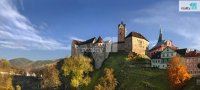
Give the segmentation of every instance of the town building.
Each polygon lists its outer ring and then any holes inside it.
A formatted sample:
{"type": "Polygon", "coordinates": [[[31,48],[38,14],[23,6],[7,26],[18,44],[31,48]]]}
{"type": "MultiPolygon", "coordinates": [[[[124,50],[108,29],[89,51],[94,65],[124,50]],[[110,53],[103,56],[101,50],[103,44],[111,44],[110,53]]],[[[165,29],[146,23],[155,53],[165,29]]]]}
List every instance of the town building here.
{"type": "Polygon", "coordinates": [[[126,23],[125,25],[122,21],[118,26],[118,51],[134,52],[135,53],[142,55],[147,55],[148,53],[149,41],[141,34],[137,32],[130,32],[126,37],[126,23]]]}
{"type": "Polygon", "coordinates": [[[200,75],[200,70],[197,66],[200,62],[200,51],[196,50],[190,50],[189,53],[188,51],[184,57],[185,59],[184,60],[186,61],[184,61],[187,67],[187,68],[188,74],[189,72],[192,76],[196,76],[200,75]]]}
{"type": "Polygon", "coordinates": [[[151,61],[151,66],[154,67],[158,67],[160,69],[166,69],[167,68],[167,64],[169,60],[173,57],[178,55],[176,51],[177,50],[175,50],[168,46],[169,47],[167,47],[162,51],[158,52],[152,56],[151,61]]]}
{"type": "Polygon", "coordinates": [[[176,50],[178,48],[174,46],[171,40],[164,40],[162,36],[162,29],[160,29],[159,37],[157,43],[154,47],[149,50],[149,56],[151,57],[157,53],[157,52],[161,52],[162,51],[167,47],[169,47],[173,49],[174,50],[176,50]]]}
{"type": "Polygon", "coordinates": [[[199,76],[200,74],[200,70],[197,66],[200,62],[200,51],[196,50],[188,49],[187,48],[181,49],[175,49],[177,50],[170,48],[172,47],[167,47],[162,51],[158,52],[152,56],[151,61],[151,67],[156,67],[160,69],[165,69],[167,68],[167,64],[170,60],[172,57],[177,56],[183,57],[182,58],[183,61],[182,61],[186,66],[187,72],[193,76],[199,76]]]}

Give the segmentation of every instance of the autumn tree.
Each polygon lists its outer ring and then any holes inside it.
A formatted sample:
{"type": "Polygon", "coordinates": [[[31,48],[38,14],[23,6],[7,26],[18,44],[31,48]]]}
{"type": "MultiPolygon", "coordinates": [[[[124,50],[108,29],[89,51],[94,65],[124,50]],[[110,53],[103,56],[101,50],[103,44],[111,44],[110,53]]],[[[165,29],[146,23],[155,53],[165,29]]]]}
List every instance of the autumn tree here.
{"type": "Polygon", "coordinates": [[[76,56],[73,56],[69,58],[67,58],[65,59],[63,64],[62,66],[62,70],[65,77],[68,78],[69,81],[71,86],[74,88],[78,88],[79,86],[88,85],[91,80],[90,75],[89,77],[89,72],[92,72],[93,71],[93,67],[91,63],[91,59],[87,57],[80,55],[76,56]]]}
{"type": "Polygon", "coordinates": [[[191,77],[191,75],[187,73],[186,67],[183,61],[183,58],[179,57],[174,57],[169,61],[167,69],[169,83],[172,90],[176,90],[180,89],[185,85],[186,81],[188,81],[191,77]]]}
{"type": "Polygon", "coordinates": [[[42,80],[41,82],[42,84],[42,88],[48,88],[46,89],[51,88],[56,88],[60,86],[61,84],[61,82],[59,76],[59,71],[57,70],[55,65],[53,64],[49,64],[51,65],[47,65],[43,67],[38,70],[33,71],[38,75],[36,76],[40,76],[42,80]]]}
{"type": "Polygon", "coordinates": [[[16,90],[21,90],[21,86],[20,85],[16,85],[16,90]]]}
{"type": "Polygon", "coordinates": [[[116,88],[118,81],[117,83],[117,79],[114,77],[113,73],[113,69],[111,68],[105,68],[104,71],[104,75],[99,79],[99,83],[96,87],[95,85],[95,90],[115,90],[115,86],[116,88]]]}
{"type": "Polygon", "coordinates": [[[9,69],[10,68],[10,64],[9,61],[8,61],[5,59],[0,59],[0,68],[5,69],[9,69]]]}

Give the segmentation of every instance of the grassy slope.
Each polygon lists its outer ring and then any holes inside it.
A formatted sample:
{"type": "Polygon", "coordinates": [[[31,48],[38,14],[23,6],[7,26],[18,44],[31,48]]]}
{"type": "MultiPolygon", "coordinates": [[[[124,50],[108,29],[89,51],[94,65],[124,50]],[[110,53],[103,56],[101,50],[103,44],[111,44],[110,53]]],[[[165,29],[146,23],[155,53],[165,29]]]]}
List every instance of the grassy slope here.
{"type": "Polygon", "coordinates": [[[200,90],[200,85],[197,85],[196,83],[196,79],[199,79],[200,81],[200,77],[194,77],[191,79],[190,80],[187,84],[183,89],[184,90],[200,90]]]}
{"type": "Polygon", "coordinates": [[[148,68],[141,68],[133,67],[129,67],[130,63],[131,62],[126,60],[127,54],[119,53],[112,53],[107,60],[106,59],[101,69],[97,70],[95,70],[92,74],[92,79],[91,83],[87,86],[82,89],[85,90],[93,90],[95,85],[97,84],[99,78],[102,74],[105,67],[109,67],[114,69],[114,73],[116,78],[117,78],[118,82],[119,82],[117,88],[119,90],[131,90],[135,88],[137,90],[147,90],[151,89],[156,90],[167,90],[168,85],[167,82],[166,74],[165,70],[152,70],[148,68]]]}

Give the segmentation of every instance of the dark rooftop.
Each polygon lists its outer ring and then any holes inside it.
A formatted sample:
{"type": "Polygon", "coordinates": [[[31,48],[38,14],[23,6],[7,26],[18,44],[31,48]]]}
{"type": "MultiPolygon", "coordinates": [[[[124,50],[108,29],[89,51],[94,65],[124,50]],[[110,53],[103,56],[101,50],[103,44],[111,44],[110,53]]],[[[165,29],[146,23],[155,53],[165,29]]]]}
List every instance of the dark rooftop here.
{"type": "Polygon", "coordinates": [[[96,37],[94,37],[92,38],[87,40],[82,42],[83,41],[73,40],[75,44],[80,45],[92,43],[94,43],[92,42],[96,40],[96,37]]]}
{"type": "Polygon", "coordinates": [[[147,41],[148,41],[144,36],[137,32],[133,32],[129,33],[126,37],[126,38],[131,37],[135,37],[139,38],[144,39],[147,41]]]}

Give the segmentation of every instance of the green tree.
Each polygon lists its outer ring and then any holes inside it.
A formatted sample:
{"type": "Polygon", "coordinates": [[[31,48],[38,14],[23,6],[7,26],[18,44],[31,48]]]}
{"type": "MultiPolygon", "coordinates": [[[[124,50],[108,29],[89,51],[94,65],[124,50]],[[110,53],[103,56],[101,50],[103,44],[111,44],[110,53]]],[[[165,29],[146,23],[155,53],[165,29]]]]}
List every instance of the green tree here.
{"type": "Polygon", "coordinates": [[[62,66],[62,69],[64,76],[68,78],[69,81],[70,79],[70,85],[74,88],[78,88],[79,86],[88,85],[91,80],[90,75],[89,77],[89,72],[92,72],[93,71],[93,67],[91,63],[91,59],[87,57],[80,55],[76,56],[73,56],[69,58],[66,58],[62,66]]]}
{"type": "Polygon", "coordinates": [[[113,69],[111,68],[105,68],[104,71],[104,75],[99,79],[99,83],[96,87],[95,85],[95,90],[115,90],[115,86],[116,88],[118,81],[117,83],[117,79],[114,77],[113,73],[113,69]]]}

